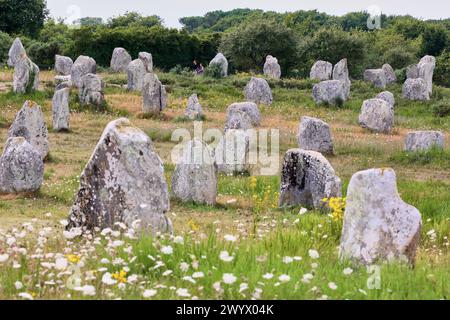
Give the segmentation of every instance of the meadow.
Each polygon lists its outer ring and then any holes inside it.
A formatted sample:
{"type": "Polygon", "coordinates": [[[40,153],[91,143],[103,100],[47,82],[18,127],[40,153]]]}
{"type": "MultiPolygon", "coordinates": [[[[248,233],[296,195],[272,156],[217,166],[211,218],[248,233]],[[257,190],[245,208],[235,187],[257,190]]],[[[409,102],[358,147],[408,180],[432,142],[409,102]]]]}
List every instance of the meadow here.
{"type": "Polygon", "coordinates": [[[8,129],[25,100],[34,100],[43,108],[49,128],[50,155],[45,164],[44,185],[36,194],[0,195],[0,299],[325,299],[448,299],[450,292],[450,255],[449,251],[450,217],[450,115],[442,114],[442,105],[449,105],[450,89],[436,86],[430,102],[414,102],[401,99],[401,84],[390,85],[387,89],[395,94],[395,129],[391,135],[375,134],[359,127],[357,121],[363,100],[371,98],[381,91],[362,81],[353,81],[350,100],[340,107],[316,106],[311,97],[312,81],[301,79],[269,80],[274,96],[273,106],[260,106],[263,128],[280,129],[280,162],[288,149],[297,147],[296,135],[300,117],[306,115],[320,118],[330,124],[334,139],[335,155],[327,157],[343,182],[343,193],[353,173],[373,167],[391,167],[396,171],[399,192],[403,200],[419,209],[423,223],[421,241],[415,266],[392,263],[370,268],[361,267],[337,258],[343,220],[326,213],[298,208],[278,209],[279,176],[219,175],[217,204],[213,206],[184,203],[171,199],[170,217],[174,225],[174,234],[155,237],[137,237],[133,229],[120,225],[114,230],[101,230],[97,233],[76,237],[63,229],[78,187],[79,177],[107,122],[124,116],[151,137],[156,151],[164,162],[168,185],[174,168],[170,161],[170,152],[177,142],[171,141],[172,131],[180,127],[193,131],[193,123],[183,119],[187,98],[193,93],[197,93],[205,113],[203,128],[224,128],[227,105],[244,100],[243,90],[251,74],[238,74],[222,79],[158,72],[159,77],[169,93],[169,104],[159,117],[147,117],[141,113],[141,94],[125,91],[126,75],[103,72],[107,110],[100,112],[77,104],[77,90],[72,89],[70,131],[63,134],[51,131],[51,101],[54,90],[52,71],[41,72],[41,87],[38,92],[22,95],[11,93],[12,71],[0,71],[0,140],[5,143],[8,129]],[[435,129],[446,133],[446,149],[420,153],[403,153],[404,138],[410,130],[435,129]]]}

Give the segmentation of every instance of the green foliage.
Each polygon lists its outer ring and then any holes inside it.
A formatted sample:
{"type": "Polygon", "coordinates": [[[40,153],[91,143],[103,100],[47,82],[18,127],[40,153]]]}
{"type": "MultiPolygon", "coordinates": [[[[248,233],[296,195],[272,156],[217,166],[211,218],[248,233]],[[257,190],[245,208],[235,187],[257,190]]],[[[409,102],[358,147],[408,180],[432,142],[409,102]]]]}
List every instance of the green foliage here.
{"type": "Polygon", "coordinates": [[[439,55],[442,51],[448,47],[449,41],[449,34],[448,36],[449,31],[442,26],[438,25],[428,25],[425,29],[423,35],[423,39],[421,49],[423,55],[431,55],[435,56],[439,55]]]}
{"type": "Polygon", "coordinates": [[[283,70],[289,69],[296,61],[296,38],[293,31],[284,25],[274,20],[268,20],[258,19],[232,29],[224,34],[220,46],[220,50],[228,57],[235,68],[245,71],[252,70],[262,70],[267,55],[272,55],[278,58],[278,60],[283,70]]]}
{"type": "Polygon", "coordinates": [[[162,22],[161,18],[155,15],[151,16],[143,16],[136,12],[126,12],[125,14],[114,17],[108,20],[107,25],[109,28],[128,27],[139,27],[137,26],[146,27],[161,26],[162,22]]]}
{"type": "Polygon", "coordinates": [[[102,25],[103,23],[103,19],[98,17],[83,17],[74,22],[82,26],[95,26],[102,25]]]}
{"type": "Polygon", "coordinates": [[[445,99],[433,104],[432,108],[434,115],[435,115],[439,117],[446,117],[450,116],[450,99],[445,99]]]}
{"type": "Polygon", "coordinates": [[[433,81],[434,80],[436,84],[448,87],[450,87],[450,51],[444,51],[442,54],[436,57],[436,67],[434,73],[433,81]]]}
{"type": "Polygon", "coordinates": [[[434,145],[431,149],[424,151],[404,152],[400,152],[391,156],[390,161],[405,165],[405,164],[409,164],[422,165],[432,164],[443,169],[447,169],[450,168],[450,153],[448,150],[444,150],[434,145]]]}
{"type": "Polygon", "coordinates": [[[7,61],[9,48],[10,48],[13,42],[13,39],[6,33],[0,31],[0,64],[7,61]]]}
{"type": "Polygon", "coordinates": [[[11,0],[2,0],[0,3],[0,30],[9,34],[22,34],[32,36],[36,36],[44,24],[44,22],[49,12],[46,7],[46,0],[29,0],[25,1],[11,0]]]}
{"type": "Polygon", "coordinates": [[[217,64],[213,64],[213,65],[206,67],[205,70],[204,75],[207,77],[215,78],[216,79],[223,78],[222,69],[222,67],[221,66],[217,64]]]}

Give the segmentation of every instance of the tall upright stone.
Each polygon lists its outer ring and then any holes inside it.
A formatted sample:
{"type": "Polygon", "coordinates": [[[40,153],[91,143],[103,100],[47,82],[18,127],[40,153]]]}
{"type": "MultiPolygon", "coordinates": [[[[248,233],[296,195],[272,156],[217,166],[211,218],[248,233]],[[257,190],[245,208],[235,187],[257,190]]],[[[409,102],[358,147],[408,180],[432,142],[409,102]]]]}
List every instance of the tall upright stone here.
{"type": "Polygon", "coordinates": [[[226,77],[228,74],[228,61],[225,56],[221,53],[217,53],[217,55],[210,61],[209,66],[209,67],[213,67],[214,65],[218,65],[220,68],[222,77],[226,77]]]}
{"type": "Polygon", "coordinates": [[[212,149],[207,144],[198,139],[194,139],[187,142],[183,148],[182,155],[177,164],[172,177],[172,190],[176,198],[184,202],[204,203],[210,205],[216,204],[217,186],[216,167],[212,149]]]}
{"type": "Polygon", "coordinates": [[[96,72],[96,63],[94,59],[90,57],[86,56],[80,55],[75,61],[72,67],[71,72],[71,78],[73,85],[77,87],[78,88],[80,88],[81,84],[82,84],[81,79],[83,76],[90,73],[95,74],[96,72]]]}
{"type": "Polygon", "coordinates": [[[200,120],[203,116],[202,106],[201,105],[198,98],[197,94],[193,94],[189,97],[185,112],[185,117],[191,120],[200,120]]]}
{"type": "Polygon", "coordinates": [[[15,119],[8,131],[8,137],[23,137],[38,151],[41,156],[41,159],[45,159],[49,151],[48,135],[48,131],[44,115],[39,105],[33,101],[27,100],[17,114],[15,119]]]}
{"type": "Polygon", "coordinates": [[[251,79],[248,83],[245,88],[245,97],[247,101],[253,102],[257,104],[264,104],[268,105],[272,104],[273,100],[272,92],[270,87],[266,80],[262,78],[251,77],[251,79]]]}
{"type": "Polygon", "coordinates": [[[70,88],[63,88],[55,91],[52,101],[52,122],[53,130],[58,131],[65,131],[69,130],[69,125],[70,111],[69,106],[70,92],[70,88]]]}
{"type": "Polygon", "coordinates": [[[426,85],[427,90],[429,95],[431,96],[432,92],[432,83],[434,70],[436,65],[436,61],[435,57],[428,55],[423,57],[420,61],[417,66],[418,72],[418,77],[423,79],[426,85]]]}
{"type": "Polygon", "coordinates": [[[147,114],[158,114],[165,108],[167,101],[167,94],[165,88],[159,80],[156,74],[152,73],[147,73],[144,78],[143,91],[142,89],[143,101],[143,112],[147,114]]]}
{"type": "Polygon", "coordinates": [[[300,205],[311,207],[317,209],[321,209],[325,207],[324,198],[338,197],[342,196],[341,181],[328,161],[323,155],[317,152],[300,149],[289,149],[285,155],[282,170],[279,204],[282,207],[300,205]]]}
{"type": "Polygon", "coordinates": [[[385,64],[382,66],[382,70],[384,71],[386,79],[386,84],[388,84],[395,83],[397,80],[397,78],[394,70],[391,65],[387,64],[385,64]]]}
{"type": "Polygon", "coordinates": [[[70,57],[58,55],[55,55],[55,71],[57,75],[60,75],[67,76],[71,74],[71,70],[73,65],[73,61],[70,57]]]}
{"type": "Polygon", "coordinates": [[[278,62],[277,58],[274,57],[270,55],[267,55],[265,63],[263,69],[263,74],[267,76],[274,79],[280,79],[281,77],[281,68],[278,62]]]}
{"type": "Polygon", "coordinates": [[[311,69],[310,74],[310,79],[315,80],[323,81],[330,80],[332,76],[333,69],[333,65],[329,62],[327,61],[319,60],[314,63],[314,64],[311,69]]]}
{"type": "Polygon", "coordinates": [[[172,232],[172,226],[171,221],[166,215],[169,209],[169,195],[162,162],[159,156],[155,152],[150,139],[145,133],[131,124],[128,119],[122,118],[109,123],[105,129],[92,155],[80,177],[80,187],[70,212],[68,229],[80,227],[84,230],[92,230],[96,227],[103,228],[113,228],[118,221],[130,226],[138,219],[143,231],[150,231],[154,234],[158,232],[172,232]]]}
{"type": "Polygon", "coordinates": [[[113,52],[110,64],[110,69],[114,72],[125,72],[127,69],[127,67],[132,60],[131,55],[124,48],[118,47],[113,50],[113,52]]]}
{"type": "Polygon", "coordinates": [[[143,87],[144,82],[144,78],[147,73],[146,68],[142,60],[140,59],[136,59],[134,60],[128,64],[127,69],[127,75],[128,79],[127,84],[127,89],[131,91],[141,91],[143,87]]]}
{"type": "Polygon", "coordinates": [[[307,116],[303,116],[300,123],[299,127],[298,138],[298,143],[300,148],[306,150],[310,150],[319,152],[323,154],[333,154],[333,141],[329,125],[325,122],[319,119],[307,116]]]}
{"type": "Polygon", "coordinates": [[[147,52],[140,52],[138,56],[138,57],[144,64],[145,68],[147,72],[153,72],[153,59],[151,54],[147,52]]]}
{"type": "Polygon", "coordinates": [[[16,38],[13,43],[8,53],[8,60],[7,62],[8,66],[13,67],[20,61],[25,57],[27,56],[26,52],[24,48],[20,39],[21,38],[16,38]]]}
{"type": "Polygon", "coordinates": [[[345,58],[341,60],[334,66],[333,71],[333,75],[332,79],[334,80],[338,80],[343,82],[346,95],[346,101],[349,97],[350,93],[351,83],[349,75],[348,67],[346,58],[345,58]]]}
{"type": "Polygon", "coordinates": [[[80,81],[79,94],[79,98],[81,105],[92,105],[98,107],[103,107],[105,100],[103,91],[104,87],[104,83],[100,76],[90,73],[81,77],[80,81]]]}
{"type": "Polygon", "coordinates": [[[404,202],[400,197],[397,189],[395,172],[391,169],[372,169],[355,173],[352,177],[348,186],[346,206],[340,248],[340,257],[365,265],[369,265],[386,261],[400,260],[414,263],[416,251],[419,244],[421,225],[421,216],[419,211],[414,207],[404,202]]]}
{"type": "Polygon", "coordinates": [[[15,63],[13,79],[13,91],[16,93],[28,93],[37,90],[39,86],[39,75],[40,71],[38,66],[34,63],[25,55],[24,57],[15,63]]]}

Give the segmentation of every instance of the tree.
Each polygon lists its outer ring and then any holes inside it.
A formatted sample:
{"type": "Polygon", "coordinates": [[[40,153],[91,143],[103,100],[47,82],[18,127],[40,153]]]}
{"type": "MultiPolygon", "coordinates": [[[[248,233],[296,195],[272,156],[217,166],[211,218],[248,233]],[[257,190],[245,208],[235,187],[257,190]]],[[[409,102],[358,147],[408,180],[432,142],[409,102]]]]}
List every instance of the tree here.
{"type": "Polygon", "coordinates": [[[448,38],[448,32],[443,26],[439,25],[428,25],[425,29],[423,34],[422,49],[422,55],[431,55],[436,56],[440,54],[447,47],[449,39],[448,38]]]}
{"type": "Polygon", "coordinates": [[[130,27],[137,26],[152,27],[156,25],[162,25],[162,21],[161,18],[155,15],[149,16],[143,16],[136,12],[127,12],[123,15],[120,15],[109,19],[107,25],[107,26],[111,28],[124,27],[130,27]]]}
{"type": "Polygon", "coordinates": [[[74,22],[82,26],[95,26],[102,25],[103,23],[103,19],[99,17],[83,17],[74,22]]]}
{"type": "Polygon", "coordinates": [[[9,34],[22,34],[30,36],[34,36],[37,35],[44,24],[44,22],[48,15],[48,11],[45,0],[0,0],[0,30],[9,34]]]}
{"type": "Polygon", "coordinates": [[[296,38],[292,30],[284,25],[273,20],[259,19],[248,23],[242,24],[223,35],[220,46],[220,50],[228,57],[235,68],[246,71],[251,70],[261,70],[264,64],[267,55],[271,55],[277,58],[283,70],[287,70],[295,63],[296,49],[296,38]]]}

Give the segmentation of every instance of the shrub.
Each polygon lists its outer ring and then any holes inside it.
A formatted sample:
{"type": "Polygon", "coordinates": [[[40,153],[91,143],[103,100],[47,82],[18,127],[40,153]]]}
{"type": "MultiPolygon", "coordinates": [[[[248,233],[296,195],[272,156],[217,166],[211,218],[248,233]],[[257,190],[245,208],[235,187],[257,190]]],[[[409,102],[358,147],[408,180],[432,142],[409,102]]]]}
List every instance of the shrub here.
{"type": "Polygon", "coordinates": [[[213,78],[218,79],[223,77],[222,72],[222,68],[221,66],[217,64],[213,64],[213,65],[206,67],[205,70],[204,74],[205,76],[213,78]]]}
{"type": "Polygon", "coordinates": [[[450,116],[450,100],[446,99],[444,99],[432,105],[433,114],[439,117],[443,117],[450,116]]]}
{"type": "Polygon", "coordinates": [[[11,47],[13,40],[8,34],[0,31],[0,64],[6,64],[8,57],[8,52],[10,47],[11,47]]]}
{"type": "Polygon", "coordinates": [[[448,87],[450,87],[450,51],[444,51],[443,53],[436,58],[436,67],[434,73],[434,80],[436,84],[448,87]]]}

